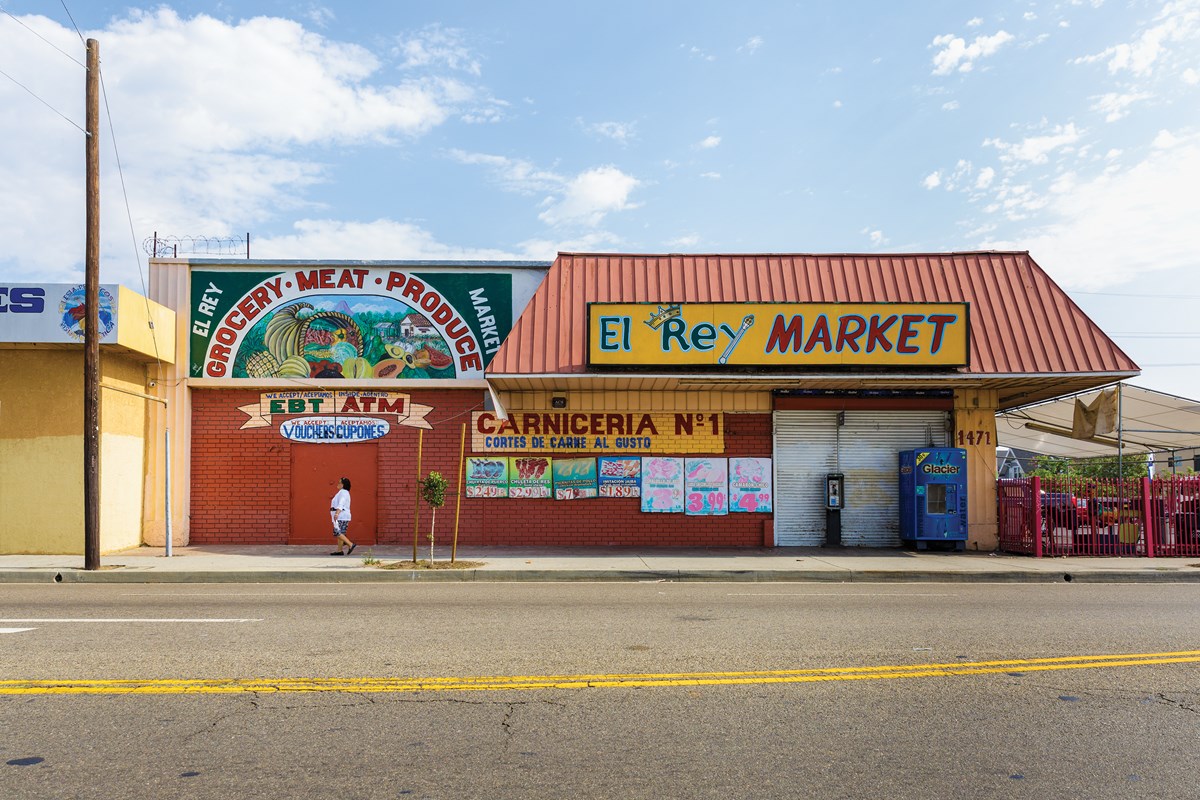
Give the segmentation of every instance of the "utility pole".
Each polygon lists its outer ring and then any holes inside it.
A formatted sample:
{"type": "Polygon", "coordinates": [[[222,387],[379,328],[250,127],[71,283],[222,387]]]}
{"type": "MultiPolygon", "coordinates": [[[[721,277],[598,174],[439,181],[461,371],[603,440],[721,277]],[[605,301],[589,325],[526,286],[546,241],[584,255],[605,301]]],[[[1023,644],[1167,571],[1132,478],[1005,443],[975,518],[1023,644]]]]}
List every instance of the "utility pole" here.
{"type": "Polygon", "coordinates": [[[86,122],[85,149],[86,197],[84,375],[84,540],[85,570],[98,570],[100,566],[99,543],[99,426],[99,385],[100,381],[99,312],[99,70],[98,40],[87,39],[87,63],[85,85],[86,122]]]}

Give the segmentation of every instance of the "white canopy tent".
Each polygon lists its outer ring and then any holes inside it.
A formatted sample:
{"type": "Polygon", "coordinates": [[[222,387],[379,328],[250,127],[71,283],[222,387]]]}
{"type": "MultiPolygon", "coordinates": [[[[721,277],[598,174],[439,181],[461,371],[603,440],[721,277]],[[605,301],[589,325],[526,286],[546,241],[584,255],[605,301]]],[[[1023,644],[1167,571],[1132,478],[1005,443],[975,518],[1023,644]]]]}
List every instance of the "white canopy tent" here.
{"type": "Polygon", "coordinates": [[[1117,430],[1085,439],[1072,438],[1077,398],[1085,405],[1091,404],[1106,387],[1014,409],[996,414],[998,445],[1059,457],[1084,458],[1117,455],[1119,450],[1125,453],[1176,453],[1200,448],[1200,401],[1125,384],[1117,384],[1117,430]]]}

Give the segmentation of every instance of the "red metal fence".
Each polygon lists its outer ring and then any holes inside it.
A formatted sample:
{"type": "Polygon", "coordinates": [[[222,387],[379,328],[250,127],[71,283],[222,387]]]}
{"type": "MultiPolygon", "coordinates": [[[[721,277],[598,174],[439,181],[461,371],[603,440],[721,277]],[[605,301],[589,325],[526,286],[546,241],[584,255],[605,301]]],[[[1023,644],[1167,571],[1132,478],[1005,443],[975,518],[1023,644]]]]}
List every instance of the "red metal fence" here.
{"type": "Polygon", "coordinates": [[[1095,556],[1200,557],[1200,476],[1149,479],[1034,478],[997,481],[1000,550],[1007,552],[1043,556],[1074,555],[1095,556]]]}

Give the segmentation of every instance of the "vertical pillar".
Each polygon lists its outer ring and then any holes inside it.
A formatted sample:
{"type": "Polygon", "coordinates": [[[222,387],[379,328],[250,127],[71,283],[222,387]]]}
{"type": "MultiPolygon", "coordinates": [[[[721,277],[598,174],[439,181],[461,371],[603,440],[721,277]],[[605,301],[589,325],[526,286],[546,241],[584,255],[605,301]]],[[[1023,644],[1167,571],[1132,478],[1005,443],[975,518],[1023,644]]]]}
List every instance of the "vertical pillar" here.
{"type": "Polygon", "coordinates": [[[967,453],[968,519],[968,532],[967,547],[973,550],[992,551],[999,545],[996,485],[996,454],[997,438],[995,418],[997,401],[996,390],[963,389],[955,391],[953,417],[954,426],[951,445],[965,449],[967,453]]]}

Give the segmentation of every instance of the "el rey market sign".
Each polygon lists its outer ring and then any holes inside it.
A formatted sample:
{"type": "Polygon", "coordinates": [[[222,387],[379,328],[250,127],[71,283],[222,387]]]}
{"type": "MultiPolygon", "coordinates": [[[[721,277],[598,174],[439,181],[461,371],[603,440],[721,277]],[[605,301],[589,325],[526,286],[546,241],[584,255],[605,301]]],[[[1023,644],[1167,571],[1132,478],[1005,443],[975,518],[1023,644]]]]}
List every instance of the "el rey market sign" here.
{"type": "Polygon", "coordinates": [[[969,342],[968,303],[901,304],[831,303],[760,304],[756,303],[700,303],[652,304],[594,303],[589,304],[589,364],[593,366],[795,367],[956,367],[968,364],[969,342]]]}

